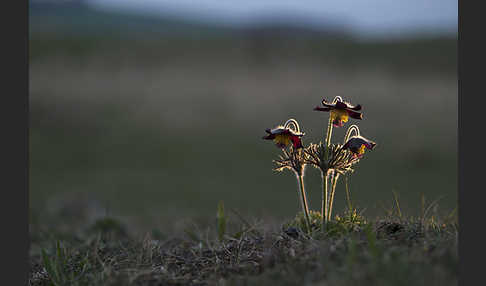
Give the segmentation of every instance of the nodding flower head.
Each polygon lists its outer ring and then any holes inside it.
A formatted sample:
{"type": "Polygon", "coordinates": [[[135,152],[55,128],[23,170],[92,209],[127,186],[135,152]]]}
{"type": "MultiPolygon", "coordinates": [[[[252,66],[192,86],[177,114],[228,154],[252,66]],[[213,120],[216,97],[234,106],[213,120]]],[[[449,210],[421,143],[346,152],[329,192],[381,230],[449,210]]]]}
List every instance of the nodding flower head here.
{"type": "Polygon", "coordinates": [[[359,135],[355,135],[350,137],[343,146],[343,149],[347,149],[351,151],[356,157],[361,158],[363,155],[366,149],[372,150],[376,145],[376,143],[359,135]]]}
{"type": "Polygon", "coordinates": [[[343,101],[340,96],[336,96],[332,103],[327,102],[324,98],[322,101],[322,105],[325,107],[315,107],[314,110],[321,111],[330,112],[331,120],[335,127],[341,127],[347,122],[349,117],[356,119],[362,119],[363,117],[362,113],[356,111],[361,110],[361,105],[359,104],[355,106],[347,102],[343,101]]]}
{"type": "Polygon", "coordinates": [[[298,149],[303,147],[301,139],[302,136],[306,134],[300,132],[300,127],[295,119],[290,119],[282,126],[280,125],[272,129],[268,129],[264,130],[269,134],[262,138],[268,140],[273,140],[277,147],[282,148],[287,148],[291,143],[294,149],[298,149]],[[295,128],[291,128],[292,125],[295,128]]]}

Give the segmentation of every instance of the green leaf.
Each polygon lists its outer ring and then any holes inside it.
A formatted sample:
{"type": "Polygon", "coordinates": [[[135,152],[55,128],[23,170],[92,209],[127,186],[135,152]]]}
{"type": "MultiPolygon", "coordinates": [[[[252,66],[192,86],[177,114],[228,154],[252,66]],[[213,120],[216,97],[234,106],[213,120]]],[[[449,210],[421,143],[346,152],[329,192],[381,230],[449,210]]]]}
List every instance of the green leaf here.
{"type": "Polygon", "coordinates": [[[56,253],[57,259],[60,263],[60,264],[64,265],[66,261],[65,262],[65,257],[63,249],[61,247],[60,242],[58,239],[56,242],[56,253]]]}
{"type": "Polygon", "coordinates": [[[55,285],[57,285],[57,274],[53,267],[50,259],[46,253],[44,249],[42,249],[41,252],[42,260],[45,268],[51,279],[51,282],[55,285]]]}

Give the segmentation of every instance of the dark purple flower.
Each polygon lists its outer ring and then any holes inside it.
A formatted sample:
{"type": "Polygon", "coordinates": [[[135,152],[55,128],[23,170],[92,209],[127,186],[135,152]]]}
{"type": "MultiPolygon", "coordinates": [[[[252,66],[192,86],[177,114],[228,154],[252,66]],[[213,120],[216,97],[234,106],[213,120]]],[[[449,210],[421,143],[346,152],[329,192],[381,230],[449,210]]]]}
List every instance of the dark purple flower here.
{"type": "Polygon", "coordinates": [[[354,106],[347,102],[338,99],[335,103],[330,103],[323,99],[322,102],[323,107],[315,107],[314,110],[321,111],[330,112],[331,119],[335,127],[343,127],[344,123],[348,121],[348,117],[361,120],[363,117],[362,113],[356,111],[362,110],[360,104],[354,106]]]}
{"type": "Polygon", "coordinates": [[[348,141],[343,145],[343,149],[347,149],[351,151],[356,157],[361,158],[363,155],[366,149],[372,150],[376,145],[376,143],[372,141],[361,136],[353,136],[348,139],[348,141]]]}
{"type": "Polygon", "coordinates": [[[290,128],[286,128],[282,126],[277,126],[276,128],[264,130],[269,134],[262,138],[268,140],[272,140],[275,142],[276,146],[280,148],[284,148],[288,146],[292,143],[292,144],[295,149],[302,148],[301,138],[305,133],[295,131],[290,128]]]}

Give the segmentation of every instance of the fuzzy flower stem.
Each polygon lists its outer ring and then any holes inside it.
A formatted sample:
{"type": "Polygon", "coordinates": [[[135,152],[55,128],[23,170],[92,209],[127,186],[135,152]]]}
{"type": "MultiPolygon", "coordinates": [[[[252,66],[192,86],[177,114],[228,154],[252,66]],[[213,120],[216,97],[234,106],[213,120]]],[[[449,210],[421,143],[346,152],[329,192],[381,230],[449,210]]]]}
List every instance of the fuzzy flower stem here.
{"type": "Polygon", "coordinates": [[[343,144],[344,144],[349,140],[349,136],[350,138],[352,132],[354,131],[356,136],[360,136],[360,132],[358,126],[356,125],[351,125],[348,129],[344,138],[344,142],[343,144]]]}
{"type": "Polygon", "coordinates": [[[333,203],[334,198],[335,190],[339,176],[340,174],[333,171],[333,175],[331,181],[332,186],[331,187],[331,191],[329,204],[328,221],[332,220],[331,219],[333,203]]]}
{"type": "MultiPolygon", "coordinates": [[[[322,216],[322,230],[324,231],[325,227],[325,223],[327,223],[328,205],[328,179],[329,169],[325,169],[327,170],[321,170],[321,176],[323,188],[322,199],[321,218],[322,216]]],[[[332,122],[332,117],[330,116],[328,125],[326,141],[326,146],[324,154],[324,159],[326,163],[327,164],[329,156],[329,150],[331,142],[332,130],[333,127],[332,122]]]]}
{"type": "MultiPolygon", "coordinates": [[[[333,126],[331,113],[330,113],[328,125],[326,139],[326,146],[328,149],[331,143],[332,132],[333,126]]],[[[337,101],[343,102],[341,101],[343,101],[341,97],[340,96],[336,96],[333,100],[333,104],[337,103],[337,101]]],[[[326,153],[327,155],[327,150],[326,153]]]]}
{"type": "Polygon", "coordinates": [[[322,230],[324,230],[325,224],[327,222],[327,218],[328,208],[327,209],[328,203],[328,198],[327,200],[328,194],[328,177],[327,172],[322,171],[321,176],[323,188],[322,199],[321,216],[322,230]]]}
{"type": "MultiPolygon", "coordinates": [[[[321,215],[323,219],[323,228],[321,229],[324,229],[324,221],[327,222],[328,206],[328,183],[329,169],[322,171],[322,175],[321,175],[323,183],[322,205],[321,215]]],[[[324,159],[326,163],[327,164],[329,156],[329,151],[331,143],[331,139],[333,126],[332,123],[332,117],[330,116],[328,125],[326,141],[326,146],[324,154],[324,159]]]]}
{"type": "Polygon", "coordinates": [[[311,229],[311,225],[308,207],[306,195],[304,186],[303,173],[298,174],[296,171],[296,176],[298,180],[299,189],[300,193],[301,201],[302,208],[305,215],[307,225],[307,229],[309,233],[311,229]]]}
{"type": "Polygon", "coordinates": [[[336,96],[333,101],[333,105],[334,104],[338,101],[342,102],[343,100],[341,96],[336,96]]]}
{"type": "Polygon", "coordinates": [[[349,211],[352,211],[352,205],[351,198],[348,185],[348,178],[346,174],[344,178],[345,180],[346,194],[348,206],[349,211]]]}
{"type": "Polygon", "coordinates": [[[300,127],[297,121],[296,120],[291,118],[292,119],[287,120],[284,125],[284,128],[287,128],[291,126],[289,125],[293,125],[294,129],[294,131],[298,132],[299,134],[300,132],[300,127]]]}
{"type": "MultiPolygon", "coordinates": [[[[329,205],[328,188],[329,170],[324,170],[321,175],[323,183],[322,206],[321,212],[322,218],[322,228],[324,231],[324,222],[327,222],[328,218],[329,205]]],[[[325,161],[327,162],[329,158],[329,151],[331,143],[332,132],[333,128],[333,122],[332,113],[330,113],[329,118],[327,131],[326,138],[326,147],[324,157],[325,161]]],[[[340,96],[336,96],[333,100],[333,104],[337,103],[337,101],[344,101],[340,96]]]]}
{"type": "Polygon", "coordinates": [[[328,149],[331,143],[331,139],[333,126],[332,121],[332,117],[330,116],[328,124],[326,139],[326,146],[328,149]]]}
{"type": "Polygon", "coordinates": [[[327,223],[329,220],[330,202],[332,187],[333,180],[334,178],[334,174],[333,170],[328,170],[326,180],[326,184],[328,184],[326,191],[326,208],[325,219],[327,223]],[[329,190],[329,184],[331,184],[331,188],[329,190]]]}

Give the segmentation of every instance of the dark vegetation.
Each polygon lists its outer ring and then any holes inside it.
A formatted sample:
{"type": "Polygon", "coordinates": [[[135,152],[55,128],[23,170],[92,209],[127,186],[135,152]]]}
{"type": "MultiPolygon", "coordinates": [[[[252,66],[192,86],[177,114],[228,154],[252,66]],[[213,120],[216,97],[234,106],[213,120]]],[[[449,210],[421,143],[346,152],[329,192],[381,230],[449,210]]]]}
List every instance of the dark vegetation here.
{"type": "Polygon", "coordinates": [[[316,231],[307,236],[299,227],[289,226],[293,221],[280,225],[265,225],[263,221],[249,222],[237,214],[220,216],[217,223],[205,225],[186,224],[182,233],[170,233],[158,229],[134,235],[118,220],[108,217],[101,218],[91,224],[58,232],[55,228],[37,229],[33,238],[31,260],[30,285],[266,285],[270,284],[291,285],[457,285],[458,260],[457,247],[458,226],[455,214],[438,219],[432,212],[425,211],[423,217],[404,217],[396,207],[390,214],[374,220],[367,220],[353,212],[347,212],[329,225],[327,232],[316,231]],[[223,225],[219,220],[224,219],[223,225]]]}

